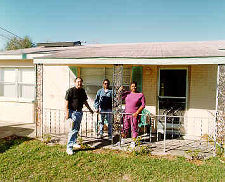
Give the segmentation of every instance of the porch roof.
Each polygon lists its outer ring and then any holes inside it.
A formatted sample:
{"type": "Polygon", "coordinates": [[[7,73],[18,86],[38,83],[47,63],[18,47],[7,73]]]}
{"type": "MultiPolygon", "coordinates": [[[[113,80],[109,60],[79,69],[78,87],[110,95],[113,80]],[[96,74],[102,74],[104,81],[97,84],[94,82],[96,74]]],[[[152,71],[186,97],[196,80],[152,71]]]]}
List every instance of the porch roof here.
{"type": "Polygon", "coordinates": [[[197,42],[161,42],[139,43],[132,43],[110,44],[100,44],[80,46],[65,50],[57,52],[47,56],[35,59],[33,63],[60,64],[141,64],[152,65],[193,64],[225,64],[225,41],[201,41],[197,42]]]}
{"type": "Polygon", "coordinates": [[[175,57],[212,57],[225,56],[225,41],[207,41],[203,42],[157,42],[143,43],[105,44],[88,45],[84,46],[75,47],[62,51],[57,52],[47,56],[45,58],[104,58],[110,57],[113,58],[165,58],[170,57],[168,58],[175,57]]]}

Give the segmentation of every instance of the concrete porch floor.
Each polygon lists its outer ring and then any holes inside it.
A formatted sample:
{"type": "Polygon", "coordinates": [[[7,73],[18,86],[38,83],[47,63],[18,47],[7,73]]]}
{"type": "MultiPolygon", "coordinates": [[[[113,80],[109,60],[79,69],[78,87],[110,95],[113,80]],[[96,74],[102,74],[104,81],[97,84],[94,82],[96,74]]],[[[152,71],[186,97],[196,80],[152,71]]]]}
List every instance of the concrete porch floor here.
{"type": "MultiPolygon", "coordinates": [[[[151,143],[144,137],[142,137],[141,144],[135,148],[138,150],[140,147],[144,146],[149,150],[152,155],[162,155],[183,156],[190,159],[192,155],[197,155],[198,158],[202,159],[207,158],[213,156],[213,148],[213,143],[210,143],[206,141],[200,140],[168,139],[167,139],[165,143],[166,147],[166,152],[164,152],[164,141],[151,142],[151,143]]],[[[86,136],[82,137],[81,136],[83,144],[85,144],[89,146],[94,149],[99,149],[99,148],[115,150],[129,151],[131,150],[130,146],[131,138],[125,139],[125,140],[124,144],[119,144],[121,143],[117,142],[114,144],[109,140],[105,137],[102,139],[100,139],[92,137],[84,137],[86,136]]],[[[56,143],[59,144],[66,145],[67,141],[67,135],[52,135],[52,144],[56,143]]]]}

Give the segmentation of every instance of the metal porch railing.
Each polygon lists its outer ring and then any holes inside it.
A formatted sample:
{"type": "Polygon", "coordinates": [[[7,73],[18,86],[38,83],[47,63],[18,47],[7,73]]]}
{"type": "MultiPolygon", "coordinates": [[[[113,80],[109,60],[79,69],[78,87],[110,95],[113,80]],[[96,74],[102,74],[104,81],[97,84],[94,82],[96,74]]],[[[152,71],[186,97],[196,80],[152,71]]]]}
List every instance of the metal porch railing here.
{"type": "MultiPolygon", "coordinates": [[[[148,144],[152,145],[158,142],[161,144],[161,150],[165,153],[175,149],[168,143],[180,140],[179,141],[181,144],[183,140],[190,141],[198,143],[199,148],[207,143],[212,153],[215,149],[215,117],[197,117],[179,116],[157,115],[141,114],[142,120],[139,124],[139,136],[141,136],[143,140],[143,144],[148,144]]],[[[66,135],[69,131],[71,126],[71,122],[65,120],[65,110],[45,108],[43,113],[42,134],[66,135]]],[[[96,113],[92,114],[88,111],[83,111],[83,118],[81,124],[79,136],[82,137],[91,138],[95,139],[98,138],[100,114],[96,113]]],[[[122,119],[119,125],[119,129],[113,129],[113,137],[118,136],[119,140],[121,138],[123,129],[123,121],[122,119]]],[[[122,117],[123,116],[130,113],[121,113],[122,117]]],[[[104,132],[107,133],[107,127],[104,132]]],[[[113,142],[120,142],[120,140],[113,142]]],[[[112,113],[106,113],[109,114],[114,114],[112,113]]],[[[107,135],[105,133],[105,138],[107,135]]]]}

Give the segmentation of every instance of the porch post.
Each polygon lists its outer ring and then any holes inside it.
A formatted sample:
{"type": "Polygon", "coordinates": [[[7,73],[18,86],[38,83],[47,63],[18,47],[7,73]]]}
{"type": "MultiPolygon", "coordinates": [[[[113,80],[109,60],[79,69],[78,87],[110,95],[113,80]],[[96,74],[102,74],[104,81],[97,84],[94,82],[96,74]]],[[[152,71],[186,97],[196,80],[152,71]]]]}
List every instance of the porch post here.
{"type": "Polygon", "coordinates": [[[122,101],[121,94],[119,92],[119,88],[122,86],[123,82],[123,65],[114,65],[113,70],[113,100],[112,104],[113,118],[113,135],[116,134],[120,134],[121,130],[120,126],[122,115],[122,101]]]}
{"type": "Polygon", "coordinates": [[[35,110],[36,132],[36,137],[42,137],[43,135],[43,64],[37,64],[35,65],[36,77],[36,95],[35,110]]]}
{"type": "Polygon", "coordinates": [[[225,143],[225,66],[224,64],[222,65],[218,65],[217,76],[217,89],[216,106],[216,114],[215,131],[215,142],[221,146],[223,147],[225,143]]]}

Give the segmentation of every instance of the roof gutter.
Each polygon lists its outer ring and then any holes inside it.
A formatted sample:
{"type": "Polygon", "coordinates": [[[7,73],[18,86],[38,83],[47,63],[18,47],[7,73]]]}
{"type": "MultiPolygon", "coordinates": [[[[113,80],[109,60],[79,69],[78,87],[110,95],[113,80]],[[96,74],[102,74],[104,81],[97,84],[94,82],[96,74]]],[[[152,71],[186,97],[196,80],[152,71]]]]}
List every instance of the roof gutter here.
{"type": "Polygon", "coordinates": [[[101,64],[107,65],[118,64],[131,65],[135,64],[136,65],[192,65],[197,64],[195,65],[202,64],[225,64],[225,57],[202,57],[200,58],[142,58],[144,59],[136,58],[86,58],[80,58],[82,59],[76,58],[66,58],[48,59],[44,58],[44,59],[39,58],[35,58],[33,63],[36,64],[59,65],[73,65],[71,64],[78,65],[103,65],[101,64]]]}

